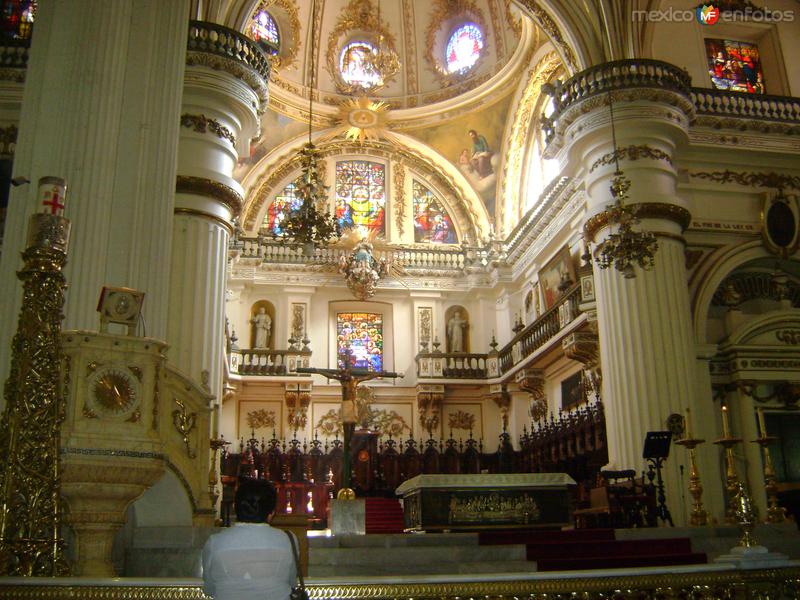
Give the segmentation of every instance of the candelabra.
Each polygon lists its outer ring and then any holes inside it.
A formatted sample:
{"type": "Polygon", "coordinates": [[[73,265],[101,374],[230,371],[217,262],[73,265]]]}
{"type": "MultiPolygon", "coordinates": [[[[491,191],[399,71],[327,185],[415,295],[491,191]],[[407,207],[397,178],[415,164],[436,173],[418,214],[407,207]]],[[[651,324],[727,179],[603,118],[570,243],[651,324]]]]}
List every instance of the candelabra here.
{"type": "Polygon", "coordinates": [[[60,489],[60,433],[65,414],[65,400],[60,375],[63,360],[60,337],[66,280],[62,271],[66,261],[70,227],[70,222],[62,216],[66,185],[62,179],[47,177],[39,180],[39,193],[46,212],[33,215],[29,221],[28,244],[23,254],[24,266],[17,274],[23,285],[23,297],[16,334],[13,339],[10,374],[4,388],[5,405],[0,426],[0,575],[32,576],[59,576],[68,574],[61,531],[62,505],[60,489]]]}
{"type": "Polygon", "coordinates": [[[731,524],[737,524],[736,509],[736,501],[740,483],[736,472],[734,460],[733,449],[736,445],[742,443],[743,439],[731,437],[728,419],[728,407],[723,404],[722,411],[723,437],[715,441],[714,444],[725,448],[726,472],[726,488],[728,500],[725,517],[725,522],[731,524]]]}
{"type": "Polygon", "coordinates": [[[763,472],[766,492],[768,500],[768,504],[767,515],[765,521],[769,523],[781,523],[787,520],[785,509],[778,505],[776,475],[772,463],[768,447],[771,443],[778,440],[778,437],[768,435],[766,429],[763,414],[763,409],[758,409],[758,420],[760,432],[760,436],[751,443],[756,443],[760,446],[763,457],[763,472]]]}
{"type": "Polygon", "coordinates": [[[687,450],[689,454],[690,467],[689,490],[693,500],[693,506],[690,518],[690,526],[705,526],[708,520],[708,516],[702,504],[702,497],[703,489],[698,469],[696,463],[696,448],[706,440],[694,438],[691,433],[690,414],[690,409],[686,409],[686,437],[676,442],[676,444],[684,446],[687,450]]]}

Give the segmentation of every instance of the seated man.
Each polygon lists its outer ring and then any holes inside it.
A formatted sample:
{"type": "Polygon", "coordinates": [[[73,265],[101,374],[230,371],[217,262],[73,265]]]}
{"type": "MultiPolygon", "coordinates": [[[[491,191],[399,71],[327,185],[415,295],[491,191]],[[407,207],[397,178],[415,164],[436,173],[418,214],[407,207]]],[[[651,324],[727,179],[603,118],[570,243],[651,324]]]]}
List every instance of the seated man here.
{"type": "Polygon", "coordinates": [[[218,600],[288,600],[292,588],[295,584],[296,570],[291,544],[285,532],[267,524],[274,514],[277,497],[275,489],[271,483],[265,480],[242,480],[235,495],[236,526],[210,537],[203,550],[202,557],[204,592],[218,600]]]}

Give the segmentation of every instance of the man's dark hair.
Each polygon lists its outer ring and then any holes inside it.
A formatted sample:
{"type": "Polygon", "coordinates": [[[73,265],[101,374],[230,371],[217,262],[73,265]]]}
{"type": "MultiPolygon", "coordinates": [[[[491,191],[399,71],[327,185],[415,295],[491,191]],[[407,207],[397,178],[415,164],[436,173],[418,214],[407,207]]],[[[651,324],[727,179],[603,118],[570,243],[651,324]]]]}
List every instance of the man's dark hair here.
{"type": "Polygon", "coordinates": [[[266,480],[241,479],[235,498],[235,507],[237,522],[265,523],[268,517],[275,509],[277,501],[277,494],[275,488],[271,482],[266,480]]]}

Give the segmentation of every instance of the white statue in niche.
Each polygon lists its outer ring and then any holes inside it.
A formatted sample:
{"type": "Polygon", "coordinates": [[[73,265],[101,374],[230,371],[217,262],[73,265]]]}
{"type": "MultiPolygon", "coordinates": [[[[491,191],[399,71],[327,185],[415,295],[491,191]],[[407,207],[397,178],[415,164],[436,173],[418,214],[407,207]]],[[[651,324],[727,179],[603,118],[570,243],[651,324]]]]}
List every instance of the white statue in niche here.
{"type": "Polygon", "coordinates": [[[271,319],[264,307],[260,307],[257,314],[249,321],[254,324],[255,334],[254,348],[259,349],[267,349],[269,343],[271,328],[271,319]]]}
{"type": "Polygon", "coordinates": [[[461,312],[457,310],[449,320],[447,326],[447,337],[449,344],[449,352],[453,353],[460,352],[464,352],[464,332],[468,322],[461,317],[461,312]]]}

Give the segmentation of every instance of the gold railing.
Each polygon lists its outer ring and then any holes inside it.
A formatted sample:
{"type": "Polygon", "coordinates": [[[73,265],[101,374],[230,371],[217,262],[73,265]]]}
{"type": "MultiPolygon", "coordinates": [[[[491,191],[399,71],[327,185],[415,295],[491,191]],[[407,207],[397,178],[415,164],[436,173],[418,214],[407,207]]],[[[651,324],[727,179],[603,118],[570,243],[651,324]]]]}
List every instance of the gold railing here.
{"type": "MultiPolygon", "coordinates": [[[[464,581],[458,577],[438,577],[430,581],[390,583],[393,578],[367,578],[375,581],[325,583],[309,581],[306,586],[311,599],[341,599],[454,600],[458,598],[512,598],[536,600],[556,599],[606,600],[610,598],[621,600],[691,598],[695,600],[749,600],[753,599],[794,600],[800,597],[800,567],[777,569],[738,570],[709,567],[701,571],[691,567],[667,567],[671,572],[634,575],[611,574],[601,571],[563,578],[547,578],[540,574],[506,580],[487,575],[484,581],[464,581]]],[[[125,598],[133,600],[206,600],[199,579],[165,580],[107,579],[83,580],[75,578],[8,578],[0,581],[0,599],[27,600],[55,600],[79,598],[83,600],[106,600],[112,598],[125,598]]]]}

